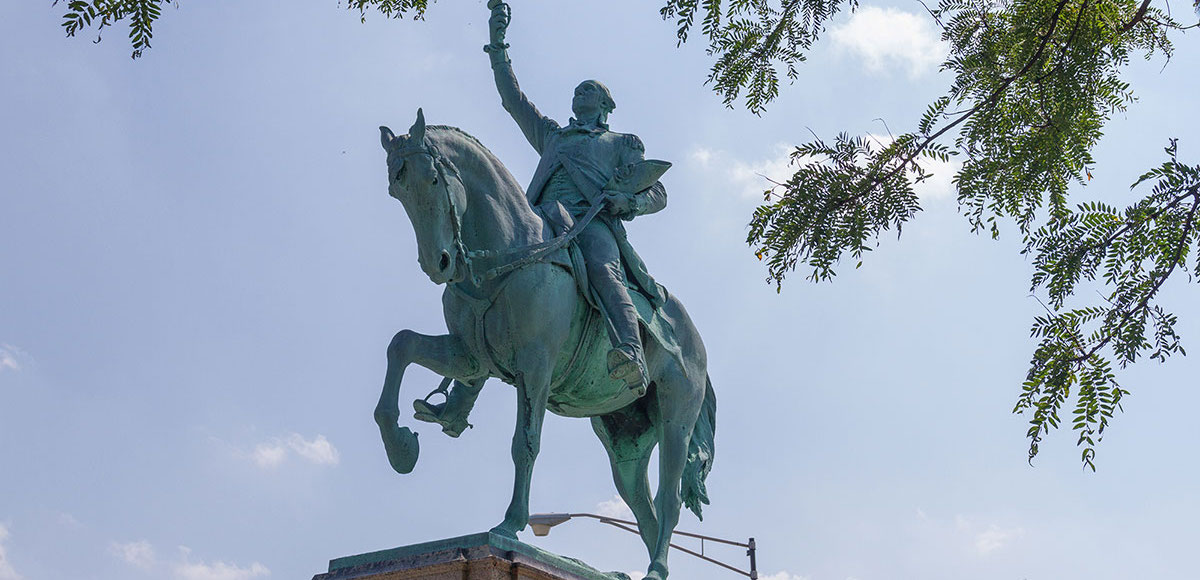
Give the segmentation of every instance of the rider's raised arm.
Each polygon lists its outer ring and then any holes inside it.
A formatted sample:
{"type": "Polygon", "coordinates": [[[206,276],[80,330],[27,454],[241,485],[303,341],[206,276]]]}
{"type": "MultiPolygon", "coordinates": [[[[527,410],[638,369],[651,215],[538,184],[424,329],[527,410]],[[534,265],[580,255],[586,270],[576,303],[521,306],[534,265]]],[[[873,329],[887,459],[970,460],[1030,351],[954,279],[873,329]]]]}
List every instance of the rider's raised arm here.
{"type": "Polygon", "coordinates": [[[493,0],[488,3],[493,12],[490,21],[491,43],[483,48],[490,56],[496,86],[501,98],[503,106],[517,123],[529,142],[539,154],[543,153],[547,137],[560,127],[555,121],[541,114],[520,89],[507,53],[508,46],[504,40],[509,17],[507,4],[493,0]]]}

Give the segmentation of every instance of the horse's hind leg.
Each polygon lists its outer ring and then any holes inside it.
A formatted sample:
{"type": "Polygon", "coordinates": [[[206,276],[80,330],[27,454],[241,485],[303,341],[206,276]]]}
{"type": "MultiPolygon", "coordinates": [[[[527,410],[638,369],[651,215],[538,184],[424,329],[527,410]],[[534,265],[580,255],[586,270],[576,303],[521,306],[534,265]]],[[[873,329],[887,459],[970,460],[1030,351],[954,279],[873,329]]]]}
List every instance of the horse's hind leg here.
{"type": "Polygon", "coordinates": [[[609,456],[615,485],[620,496],[633,512],[641,536],[650,556],[653,557],[659,533],[659,527],[652,499],[648,476],[648,464],[656,442],[654,430],[643,410],[634,408],[591,419],[593,429],[604,445],[609,456]]]}
{"type": "Polygon", "coordinates": [[[402,330],[396,334],[387,349],[387,368],[382,393],[373,415],[380,429],[390,464],[399,473],[411,472],[417,457],[416,436],[407,428],[400,428],[397,424],[399,416],[398,399],[404,373],[410,364],[416,363],[444,376],[465,376],[473,371],[471,359],[461,340],[453,335],[428,336],[409,330],[402,330]]]}
{"type": "Polygon", "coordinates": [[[704,391],[704,384],[700,382],[698,391],[696,384],[689,380],[681,368],[676,367],[668,370],[656,380],[659,409],[657,424],[659,443],[659,486],[655,499],[656,513],[658,517],[659,532],[646,580],[662,580],[668,577],[668,552],[672,533],[678,522],[681,506],[681,481],[686,462],[690,437],[699,413],[704,391]]]}

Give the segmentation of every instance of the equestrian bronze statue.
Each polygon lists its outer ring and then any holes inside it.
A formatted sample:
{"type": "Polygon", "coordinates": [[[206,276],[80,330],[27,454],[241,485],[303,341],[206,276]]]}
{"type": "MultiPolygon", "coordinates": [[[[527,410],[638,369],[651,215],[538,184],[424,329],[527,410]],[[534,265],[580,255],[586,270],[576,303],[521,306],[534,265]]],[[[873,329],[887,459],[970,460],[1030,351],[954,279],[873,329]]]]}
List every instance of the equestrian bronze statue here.
{"type": "Polygon", "coordinates": [[[519,88],[503,41],[511,13],[503,2],[491,0],[491,41],[487,47],[501,101],[541,159],[530,185],[524,191],[500,161],[476,139],[457,128],[426,124],[422,110],[406,136],[381,127],[382,144],[387,153],[389,194],[403,204],[416,234],[419,265],[434,283],[445,285],[442,302],[448,334],[430,337],[407,329],[396,334],[387,350],[387,372],[375,415],[391,466],[401,474],[412,472],[420,450],[415,432],[399,425],[399,392],[406,367],[414,362],[446,378],[438,389],[414,403],[416,419],[440,424],[444,432],[457,438],[469,425],[468,416],[486,379],[495,377],[517,388],[517,420],[511,448],[515,474],[512,498],[502,521],[491,532],[513,538],[528,524],[530,483],[546,410],[568,417],[587,417],[608,453],[617,490],[633,513],[650,557],[647,579],[660,580],[668,576],[667,556],[672,534],[684,504],[699,516],[708,499],[704,483],[712,464],[716,405],[701,338],[680,302],[652,278],[626,238],[623,222],[664,209],[667,191],[658,180],[671,164],[644,158],[643,144],[636,136],[610,131],[606,122],[616,103],[604,84],[585,80],[574,92],[571,121],[564,126],[541,114],[519,88]],[[659,486],[652,497],[647,473],[651,451],[659,446],[659,486]],[[445,402],[431,402],[434,394],[444,395],[445,402]]]}

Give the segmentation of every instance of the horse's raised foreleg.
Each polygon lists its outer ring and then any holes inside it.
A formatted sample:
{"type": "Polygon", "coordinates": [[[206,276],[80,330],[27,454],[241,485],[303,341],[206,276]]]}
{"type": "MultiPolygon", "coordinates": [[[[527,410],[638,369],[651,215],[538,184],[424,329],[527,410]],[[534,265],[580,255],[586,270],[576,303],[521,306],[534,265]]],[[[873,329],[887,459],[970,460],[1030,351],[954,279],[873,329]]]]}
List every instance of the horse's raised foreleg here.
{"type": "Polygon", "coordinates": [[[427,368],[440,375],[452,377],[465,376],[473,371],[470,355],[459,338],[453,335],[428,336],[409,330],[402,330],[395,335],[387,349],[387,367],[382,393],[373,415],[380,429],[389,462],[396,471],[402,474],[411,472],[417,460],[419,449],[415,433],[406,427],[398,427],[399,410],[398,399],[404,373],[409,365],[415,363],[427,368]]]}
{"type": "Polygon", "coordinates": [[[532,348],[518,354],[519,374],[517,384],[517,398],[518,408],[516,426],[511,449],[515,472],[513,494],[503,522],[490,531],[513,539],[527,525],[529,516],[529,494],[534,463],[540,449],[540,439],[549,393],[554,358],[542,348],[532,348]]]}

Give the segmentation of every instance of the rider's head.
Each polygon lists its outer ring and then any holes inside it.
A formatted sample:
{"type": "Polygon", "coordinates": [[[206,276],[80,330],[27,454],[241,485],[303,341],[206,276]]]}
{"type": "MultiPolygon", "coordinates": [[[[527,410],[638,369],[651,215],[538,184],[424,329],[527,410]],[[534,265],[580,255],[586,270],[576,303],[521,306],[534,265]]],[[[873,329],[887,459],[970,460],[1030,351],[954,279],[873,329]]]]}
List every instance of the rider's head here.
{"type": "Polygon", "coordinates": [[[575,90],[572,105],[572,112],[579,121],[586,122],[594,120],[600,124],[606,123],[608,114],[615,110],[615,103],[608,88],[598,81],[592,80],[586,80],[578,85],[575,90]]]}

